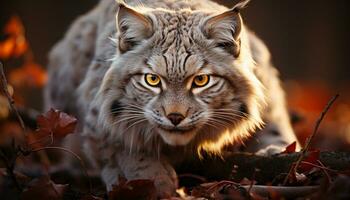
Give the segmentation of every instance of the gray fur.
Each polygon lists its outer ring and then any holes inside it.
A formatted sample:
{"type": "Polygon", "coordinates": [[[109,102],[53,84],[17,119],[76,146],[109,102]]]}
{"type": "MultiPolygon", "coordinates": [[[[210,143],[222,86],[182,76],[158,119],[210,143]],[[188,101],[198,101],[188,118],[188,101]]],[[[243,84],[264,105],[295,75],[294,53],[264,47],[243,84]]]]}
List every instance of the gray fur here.
{"type": "Polygon", "coordinates": [[[80,118],[83,143],[86,154],[95,167],[100,168],[108,189],[116,182],[119,174],[129,179],[144,178],[154,179],[160,196],[167,196],[173,192],[177,184],[175,173],[171,165],[178,162],[183,158],[196,155],[203,151],[219,154],[223,146],[229,144],[241,145],[244,141],[249,151],[270,152],[268,148],[272,143],[279,148],[295,140],[286,109],[283,90],[281,89],[276,69],[272,67],[268,50],[261,40],[247,30],[238,11],[244,7],[248,1],[243,1],[230,10],[208,0],[177,1],[173,0],[160,1],[160,0],[127,1],[116,4],[111,0],[102,0],[96,8],[76,21],[63,40],[51,51],[49,69],[50,81],[46,90],[46,105],[74,113],[80,118]],[[209,85],[202,88],[192,88],[193,77],[202,74],[211,74],[209,85]],[[151,87],[145,83],[144,76],[148,73],[157,74],[161,79],[161,87],[151,87]],[[185,117],[175,128],[166,116],[172,113],[177,113],[185,117]],[[263,126],[267,127],[252,137],[263,126]]]}

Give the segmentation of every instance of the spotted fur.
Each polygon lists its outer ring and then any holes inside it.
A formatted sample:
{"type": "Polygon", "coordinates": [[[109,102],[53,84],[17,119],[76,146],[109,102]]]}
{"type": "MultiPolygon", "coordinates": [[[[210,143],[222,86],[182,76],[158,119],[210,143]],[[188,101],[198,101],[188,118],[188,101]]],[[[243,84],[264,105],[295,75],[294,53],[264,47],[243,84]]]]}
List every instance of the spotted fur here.
{"type": "Polygon", "coordinates": [[[172,0],[133,0],[115,3],[111,0],[102,0],[94,10],[78,19],[72,26],[63,40],[57,44],[51,52],[49,69],[50,81],[46,89],[46,105],[70,112],[80,117],[83,144],[87,156],[96,167],[101,169],[101,174],[109,190],[120,175],[129,179],[144,178],[154,179],[160,196],[166,196],[172,193],[177,186],[176,175],[170,164],[179,163],[183,158],[200,155],[204,151],[219,154],[223,146],[233,144],[237,147],[245,143],[246,150],[268,152],[265,148],[272,144],[279,149],[288,143],[296,140],[291,127],[286,109],[283,90],[281,89],[277,71],[272,67],[267,47],[244,26],[240,12],[248,1],[243,1],[230,9],[207,0],[178,1],[172,0]],[[206,73],[211,78],[207,86],[195,88],[193,81],[195,77],[206,73]],[[157,74],[162,83],[155,88],[145,83],[145,74],[157,74]],[[182,118],[176,127],[171,121],[170,114],[182,118]]]}

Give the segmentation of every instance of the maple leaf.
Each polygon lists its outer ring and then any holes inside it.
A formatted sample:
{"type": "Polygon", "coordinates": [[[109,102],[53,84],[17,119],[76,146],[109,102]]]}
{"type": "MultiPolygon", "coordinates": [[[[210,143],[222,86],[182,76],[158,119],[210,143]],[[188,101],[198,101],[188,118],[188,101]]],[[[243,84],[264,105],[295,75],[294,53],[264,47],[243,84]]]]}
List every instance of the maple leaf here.
{"type": "Polygon", "coordinates": [[[52,143],[53,143],[53,137],[45,132],[35,131],[36,132],[31,132],[26,136],[26,140],[29,145],[32,149],[38,149],[43,147],[48,146],[52,143]]]}
{"type": "Polygon", "coordinates": [[[42,178],[32,181],[30,185],[21,195],[21,199],[24,200],[32,200],[43,199],[58,200],[63,199],[64,192],[66,189],[68,185],[55,184],[54,182],[47,177],[42,177],[42,178]]]}
{"type": "Polygon", "coordinates": [[[142,179],[136,180],[127,181],[124,179],[120,179],[119,184],[114,186],[113,185],[113,190],[108,194],[109,198],[109,199],[114,200],[124,199],[133,200],[143,199],[144,200],[153,200],[157,199],[157,195],[155,186],[153,181],[151,180],[142,179]]]}
{"type": "Polygon", "coordinates": [[[37,131],[37,132],[42,133],[49,135],[52,134],[54,138],[56,138],[60,139],[65,137],[66,135],[74,133],[77,124],[77,120],[76,118],[58,110],[52,109],[51,109],[44,115],[39,115],[37,119],[37,123],[39,127],[37,131]]]}
{"type": "Polygon", "coordinates": [[[77,124],[77,120],[76,118],[58,110],[51,109],[43,115],[39,115],[37,118],[38,129],[33,133],[27,136],[27,141],[30,147],[35,148],[40,148],[53,143],[53,139],[63,139],[66,135],[74,133],[77,124]]]}
{"type": "Polygon", "coordinates": [[[289,154],[297,152],[296,151],[296,141],[287,146],[285,150],[282,152],[280,153],[283,154],[289,154]]]}

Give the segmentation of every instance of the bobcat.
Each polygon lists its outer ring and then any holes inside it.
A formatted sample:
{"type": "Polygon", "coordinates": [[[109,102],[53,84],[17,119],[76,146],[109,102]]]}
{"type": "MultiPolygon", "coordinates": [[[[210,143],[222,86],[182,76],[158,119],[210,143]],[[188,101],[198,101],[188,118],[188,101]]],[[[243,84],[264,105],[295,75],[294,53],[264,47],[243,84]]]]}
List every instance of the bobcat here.
{"type": "Polygon", "coordinates": [[[118,176],[123,176],[129,179],[154,179],[159,196],[164,197],[171,195],[177,187],[177,179],[173,166],[186,158],[200,155],[202,151],[220,154],[222,147],[230,143],[247,151],[269,154],[276,152],[287,144],[296,141],[285,105],[284,93],[281,88],[277,70],[272,66],[269,53],[264,43],[244,26],[240,11],[249,1],[242,1],[230,9],[209,0],[133,0],[117,3],[112,0],[102,0],[93,10],[76,20],[62,41],[55,46],[49,56],[49,82],[45,90],[46,107],[53,107],[75,115],[80,119],[80,137],[69,139],[73,147],[79,148],[81,143],[86,156],[91,162],[93,166],[101,170],[101,176],[109,191],[118,181],[118,176]]]}

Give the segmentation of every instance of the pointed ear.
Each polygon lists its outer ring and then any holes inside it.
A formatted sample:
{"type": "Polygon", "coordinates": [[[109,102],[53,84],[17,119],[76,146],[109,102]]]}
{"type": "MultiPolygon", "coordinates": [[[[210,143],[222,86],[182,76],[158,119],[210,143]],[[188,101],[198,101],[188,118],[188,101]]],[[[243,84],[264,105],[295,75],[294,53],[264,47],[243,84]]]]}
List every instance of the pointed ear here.
{"type": "Polygon", "coordinates": [[[245,0],[237,4],[231,9],[221,14],[214,16],[210,17],[204,24],[203,32],[208,39],[213,39],[218,47],[220,47],[224,49],[233,56],[238,57],[240,52],[240,36],[243,24],[240,14],[240,10],[245,7],[249,0],[245,0]]]}
{"type": "Polygon", "coordinates": [[[143,40],[148,38],[152,36],[153,32],[153,25],[151,19],[140,13],[132,9],[121,3],[120,2],[117,17],[117,29],[119,33],[119,48],[122,53],[130,50],[143,40]]]}

